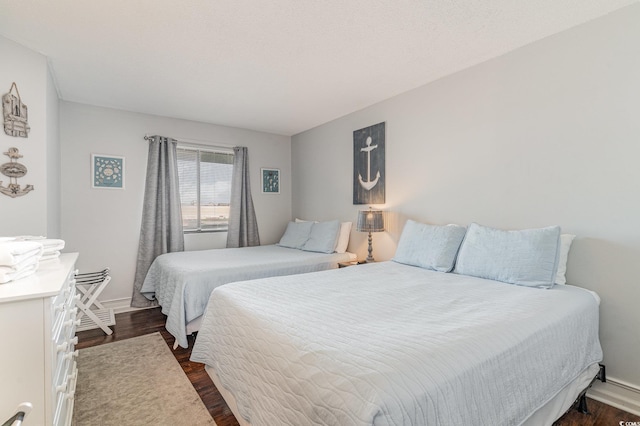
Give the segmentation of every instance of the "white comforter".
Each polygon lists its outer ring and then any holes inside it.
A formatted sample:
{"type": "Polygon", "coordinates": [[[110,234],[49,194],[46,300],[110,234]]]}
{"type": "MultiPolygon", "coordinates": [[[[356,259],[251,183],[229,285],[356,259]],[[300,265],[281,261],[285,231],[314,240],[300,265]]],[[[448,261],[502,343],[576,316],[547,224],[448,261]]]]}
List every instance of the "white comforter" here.
{"type": "Polygon", "coordinates": [[[167,315],[166,329],[174,336],[180,346],[187,348],[186,323],[202,315],[205,309],[210,295],[214,288],[230,282],[260,278],[319,271],[337,268],[337,263],[350,260],[352,255],[348,253],[338,254],[329,254],[310,252],[272,245],[253,247],[233,248],[169,253],[157,257],[152,264],[145,278],[141,291],[149,299],[157,299],[162,308],[163,314],[167,315]]]}
{"type": "Polygon", "coordinates": [[[454,274],[445,274],[386,261],[333,271],[233,283],[214,290],[190,359],[213,366],[224,386],[237,398],[239,411],[253,426],[294,425],[518,425],[591,364],[603,359],[598,336],[598,302],[588,291],[573,286],[557,286],[550,290],[523,287],[454,274]]]}

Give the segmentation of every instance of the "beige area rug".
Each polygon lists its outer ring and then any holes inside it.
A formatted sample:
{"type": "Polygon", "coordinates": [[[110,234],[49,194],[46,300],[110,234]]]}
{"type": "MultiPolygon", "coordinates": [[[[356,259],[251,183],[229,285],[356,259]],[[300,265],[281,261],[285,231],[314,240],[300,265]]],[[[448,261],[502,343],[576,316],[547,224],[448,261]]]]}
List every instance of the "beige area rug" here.
{"type": "Polygon", "coordinates": [[[80,350],[78,358],[78,378],[72,424],[78,426],[98,425],[102,426],[111,425],[216,425],[200,398],[162,337],[159,333],[146,335],[80,350]]]}

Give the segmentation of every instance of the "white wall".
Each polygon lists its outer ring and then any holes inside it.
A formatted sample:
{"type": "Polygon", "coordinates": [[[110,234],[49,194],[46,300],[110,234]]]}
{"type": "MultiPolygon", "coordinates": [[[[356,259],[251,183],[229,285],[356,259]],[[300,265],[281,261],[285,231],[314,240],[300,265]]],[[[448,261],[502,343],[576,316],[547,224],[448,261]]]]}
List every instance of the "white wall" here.
{"type": "MultiPolygon", "coordinates": [[[[636,5],[570,30],[292,137],[293,186],[293,213],[296,217],[353,220],[360,206],[352,206],[352,131],[386,121],[387,203],[381,207],[392,212],[390,232],[374,235],[374,254],[379,260],[392,258],[404,221],[409,218],[436,224],[474,222],[502,228],[525,228],[561,224],[563,231],[577,235],[568,261],[568,281],[598,292],[601,297],[601,339],[609,375],[640,389],[640,225],[640,24],[640,5],[636,5]]],[[[366,257],[365,235],[353,231],[350,250],[366,257]]]]}
{"type": "MultiPolygon", "coordinates": [[[[62,234],[67,244],[67,251],[78,251],[80,255],[78,265],[82,271],[91,271],[110,266],[113,280],[102,294],[102,299],[126,302],[131,296],[138,247],[147,160],[148,144],[142,137],[146,134],[156,134],[208,144],[240,145],[249,147],[251,186],[262,245],[277,242],[291,216],[291,177],[290,137],[240,129],[103,108],[61,101],[60,116],[60,127],[62,158],[62,234]],[[118,155],[126,157],[125,190],[92,189],[90,178],[90,153],[118,155]],[[262,195],[260,184],[260,167],[273,167],[281,169],[282,179],[281,195],[262,195]]],[[[219,248],[226,244],[226,233],[209,233],[200,235],[186,235],[186,249],[219,248]]]]}
{"type": "MultiPolygon", "coordinates": [[[[28,119],[31,130],[27,138],[9,136],[5,134],[3,126],[0,130],[0,165],[9,161],[9,157],[3,154],[11,147],[16,147],[23,156],[18,162],[26,166],[28,170],[27,175],[17,180],[23,189],[28,184],[34,185],[34,190],[23,196],[12,198],[0,193],[0,236],[29,235],[47,235],[47,220],[56,221],[55,212],[48,218],[47,205],[48,186],[47,181],[47,161],[48,137],[55,132],[56,124],[48,122],[47,107],[57,101],[57,97],[51,100],[48,88],[48,69],[45,57],[5,38],[0,37],[0,55],[2,62],[0,69],[0,96],[9,93],[12,82],[16,82],[22,101],[28,106],[28,119]]],[[[9,182],[9,177],[0,174],[0,180],[5,188],[9,182]]]]}
{"type": "Polygon", "coordinates": [[[61,216],[61,206],[60,202],[61,194],[61,164],[59,130],[59,102],[55,82],[52,76],[52,70],[48,68],[47,89],[47,142],[46,146],[47,168],[47,229],[46,234],[48,238],[60,238],[61,216]]]}

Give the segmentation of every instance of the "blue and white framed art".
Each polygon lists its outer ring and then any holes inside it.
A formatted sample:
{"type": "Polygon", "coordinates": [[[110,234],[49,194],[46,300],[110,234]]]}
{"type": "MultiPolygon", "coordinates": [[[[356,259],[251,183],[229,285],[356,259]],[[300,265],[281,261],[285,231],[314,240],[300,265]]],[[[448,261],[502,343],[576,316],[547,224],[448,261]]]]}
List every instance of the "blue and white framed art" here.
{"type": "Polygon", "coordinates": [[[109,189],[124,189],[125,187],[124,175],[125,169],[125,158],[120,156],[97,154],[91,154],[92,163],[91,164],[92,188],[109,189]]]}
{"type": "Polygon", "coordinates": [[[261,181],[262,193],[271,194],[280,194],[280,170],[271,168],[261,168],[261,181]]]}

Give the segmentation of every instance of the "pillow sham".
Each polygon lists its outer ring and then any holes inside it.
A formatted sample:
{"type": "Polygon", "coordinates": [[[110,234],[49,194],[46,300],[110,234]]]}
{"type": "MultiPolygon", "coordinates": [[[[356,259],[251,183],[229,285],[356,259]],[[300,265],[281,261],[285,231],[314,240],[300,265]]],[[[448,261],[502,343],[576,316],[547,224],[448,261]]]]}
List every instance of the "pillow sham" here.
{"type": "Polygon", "coordinates": [[[442,272],[450,272],[454,267],[455,260],[466,231],[465,227],[457,225],[436,226],[416,222],[412,220],[408,220],[405,225],[393,260],[397,262],[442,272]]]}
{"type": "Polygon", "coordinates": [[[290,248],[302,249],[309,237],[313,223],[311,222],[289,222],[285,231],[282,237],[277,245],[290,248]]]}
{"type": "Polygon", "coordinates": [[[468,228],[464,238],[456,261],[455,272],[459,274],[474,276],[514,284],[533,287],[550,288],[554,285],[558,265],[560,241],[560,226],[535,229],[515,230],[503,230],[491,228],[472,223],[468,228]]]}
{"type": "Polygon", "coordinates": [[[308,223],[312,223],[312,225],[309,237],[302,247],[302,250],[325,253],[332,253],[334,252],[340,228],[340,223],[336,220],[332,221],[324,222],[306,222],[308,223]]]}
{"type": "Polygon", "coordinates": [[[558,263],[558,269],[556,274],[555,283],[561,285],[566,284],[566,270],[568,258],[568,254],[572,244],[572,242],[576,235],[568,234],[561,234],[560,239],[560,251],[558,263]]]}
{"type": "Polygon", "coordinates": [[[340,225],[340,230],[335,250],[336,253],[345,253],[347,250],[352,226],[352,222],[342,222],[340,225]]]}
{"type": "MultiPolygon", "coordinates": [[[[340,225],[340,231],[336,245],[335,250],[336,253],[345,253],[348,247],[352,225],[352,222],[342,222],[340,225]]],[[[308,221],[297,218],[296,217],[295,222],[308,222],[308,221]]]]}

